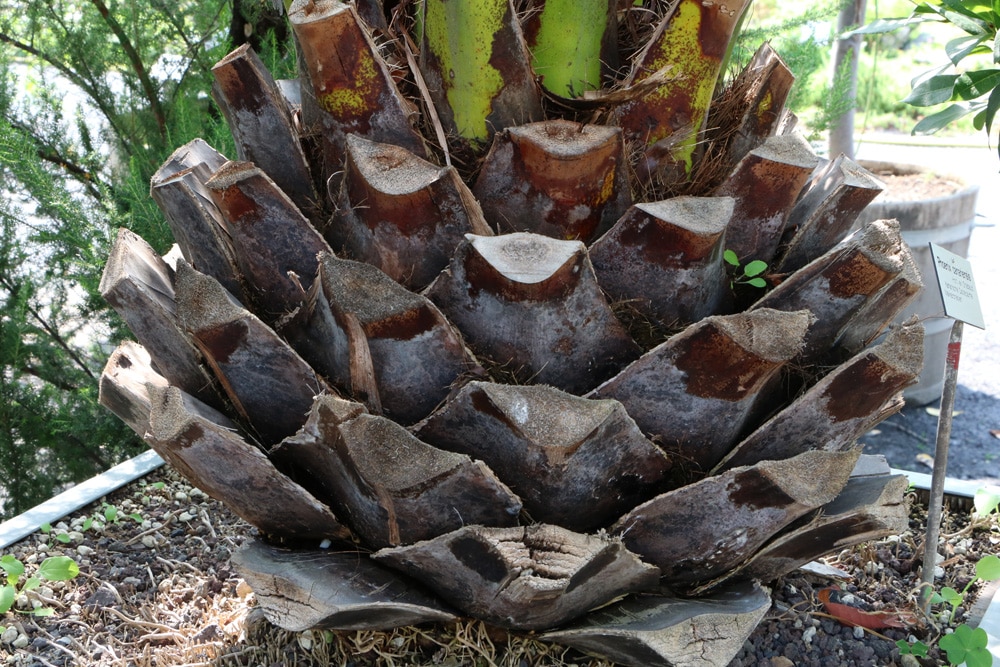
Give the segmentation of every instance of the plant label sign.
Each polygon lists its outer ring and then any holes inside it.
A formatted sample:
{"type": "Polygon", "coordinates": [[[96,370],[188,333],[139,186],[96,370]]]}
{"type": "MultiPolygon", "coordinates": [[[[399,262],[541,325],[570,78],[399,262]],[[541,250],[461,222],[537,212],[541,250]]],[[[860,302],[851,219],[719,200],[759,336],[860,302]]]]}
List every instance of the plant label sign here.
{"type": "Polygon", "coordinates": [[[944,306],[945,315],[984,330],[985,324],[972,272],[971,264],[968,260],[930,242],[930,250],[933,260],[938,285],[944,306]]]}

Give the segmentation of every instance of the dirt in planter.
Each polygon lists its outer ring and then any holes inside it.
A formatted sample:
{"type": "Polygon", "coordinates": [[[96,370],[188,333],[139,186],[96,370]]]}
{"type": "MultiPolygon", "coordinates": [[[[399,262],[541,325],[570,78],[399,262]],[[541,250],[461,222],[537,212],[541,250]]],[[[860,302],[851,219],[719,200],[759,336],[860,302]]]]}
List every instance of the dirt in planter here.
{"type": "MultiPolygon", "coordinates": [[[[9,613],[0,622],[7,628],[0,638],[0,662],[9,665],[109,666],[236,665],[490,665],[519,667],[531,665],[609,667],[609,662],[472,621],[401,629],[393,632],[290,633],[273,627],[263,618],[247,585],[229,568],[228,557],[254,530],[169,470],[160,470],[57,524],[48,534],[36,533],[6,551],[26,563],[30,574],[47,555],[71,555],[80,565],[81,575],[68,582],[46,583],[19,603],[23,611],[36,603],[54,610],[48,618],[9,613]]],[[[933,645],[946,627],[940,607],[914,627],[873,632],[847,628],[825,611],[819,593],[834,582],[798,571],[774,583],[774,605],[730,666],[883,666],[903,664],[894,640],[912,638],[933,645]]],[[[916,611],[924,510],[916,503],[907,534],[844,551],[827,560],[850,575],[838,600],[868,610],[916,611]]],[[[996,521],[971,531],[966,511],[947,514],[940,548],[946,564],[937,585],[962,589],[971,578],[976,560],[998,550],[1000,531],[996,521]]],[[[959,607],[951,624],[963,622],[966,610],[959,607]]],[[[927,664],[942,664],[935,647],[927,664]]],[[[968,600],[974,599],[979,585],[974,585],[968,600]]]]}
{"type": "Polygon", "coordinates": [[[911,174],[898,174],[893,172],[876,170],[874,175],[888,187],[874,199],[874,203],[880,203],[886,201],[919,201],[951,195],[961,190],[965,187],[962,182],[953,177],[938,175],[932,172],[926,172],[911,174]]]}

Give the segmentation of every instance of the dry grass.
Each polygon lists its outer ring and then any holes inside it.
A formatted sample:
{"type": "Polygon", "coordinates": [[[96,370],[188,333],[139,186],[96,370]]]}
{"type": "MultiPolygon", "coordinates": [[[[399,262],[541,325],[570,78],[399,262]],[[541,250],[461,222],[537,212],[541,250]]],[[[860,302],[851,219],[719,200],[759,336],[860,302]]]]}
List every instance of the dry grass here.
{"type": "Polygon", "coordinates": [[[72,581],[48,583],[23,601],[26,609],[34,598],[54,610],[52,616],[36,618],[25,614],[8,614],[0,623],[12,628],[0,643],[0,664],[20,666],[176,667],[250,665],[384,667],[418,665],[517,667],[528,665],[610,667],[611,663],[537,640],[533,635],[513,633],[476,621],[399,628],[389,631],[287,632],[269,623],[256,605],[253,592],[228,565],[229,555],[254,533],[251,527],[193,488],[173,470],[162,469],[107,498],[122,517],[133,512],[143,517],[141,525],[129,518],[82,530],[84,521],[102,513],[101,505],[92,506],[60,522],[49,535],[36,533],[7,551],[28,565],[29,574],[45,556],[66,554],[78,561],[82,574],[72,581]],[[66,544],[54,537],[64,531],[66,544]]]}

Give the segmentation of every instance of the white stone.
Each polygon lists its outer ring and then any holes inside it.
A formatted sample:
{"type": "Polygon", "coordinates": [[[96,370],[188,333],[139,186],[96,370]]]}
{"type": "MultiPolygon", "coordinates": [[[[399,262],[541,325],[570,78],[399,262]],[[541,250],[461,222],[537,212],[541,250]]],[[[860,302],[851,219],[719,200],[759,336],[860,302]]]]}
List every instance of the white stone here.
{"type": "Polygon", "coordinates": [[[859,626],[855,626],[853,630],[853,635],[855,639],[863,639],[865,635],[864,628],[859,626]]]}
{"type": "Polygon", "coordinates": [[[812,640],[813,640],[817,633],[817,629],[815,626],[811,626],[806,628],[802,635],[802,641],[807,644],[811,644],[812,640]]]}
{"type": "Polygon", "coordinates": [[[0,636],[0,643],[10,644],[18,637],[19,633],[16,627],[11,626],[6,628],[0,636]]]}

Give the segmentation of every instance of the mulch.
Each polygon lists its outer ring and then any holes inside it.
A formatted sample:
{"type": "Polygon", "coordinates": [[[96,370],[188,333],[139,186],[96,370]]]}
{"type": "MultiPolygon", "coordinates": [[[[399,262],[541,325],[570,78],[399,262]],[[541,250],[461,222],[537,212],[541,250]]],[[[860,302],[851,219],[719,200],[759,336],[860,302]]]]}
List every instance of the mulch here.
{"type": "MultiPolygon", "coordinates": [[[[253,529],[168,469],[161,469],[53,526],[49,533],[38,532],[7,550],[27,565],[29,575],[49,555],[70,555],[80,566],[80,576],[66,582],[47,582],[18,600],[19,612],[0,617],[0,659],[4,665],[110,666],[281,665],[399,665],[494,666],[567,665],[610,667],[608,662],[473,621],[402,629],[390,632],[286,632],[270,624],[256,606],[252,591],[229,566],[229,555],[253,535],[253,529]],[[35,605],[53,610],[49,617],[25,614],[35,605]]],[[[909,533],[835,553],[826,560],[848,576],[840,582],[799,571],[773,583],[773,607],[732,662],[730,667],[945,665],[935,643],[940,635],[968,618],[966,605],[949,615],[939,604],[925,617],[917,606],[924,509],[914,496],[909,533]],[[870,630],[845,626],[824,604],[823,597],[870,612],[903,612],[912,616],[907,627],[870,630]],[[920,660],[900,655],[896,640],[921,641],[931,646],[929,657],[920,660]],[[832,583],[843,589],[829,597],[832,583]]],[[[973,530],[965,509],[946,513],[940,550],[945,559],[937,585],[961,590],[973,576],[975,562],[983,555],[999,551],[1000,531],[996,521],[973,530]]],[[[974,584],[966,601],[971,604],[980,587],[974,584]]]]}

